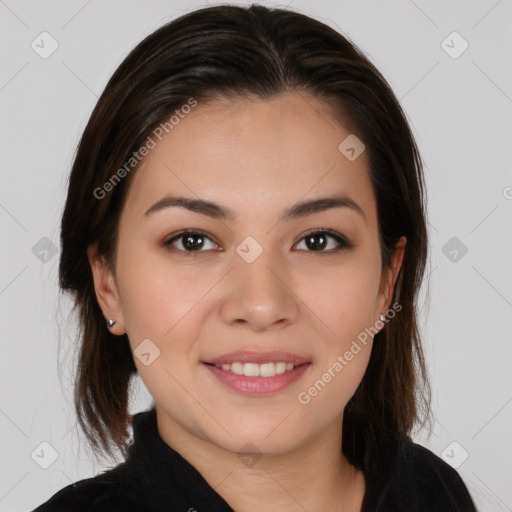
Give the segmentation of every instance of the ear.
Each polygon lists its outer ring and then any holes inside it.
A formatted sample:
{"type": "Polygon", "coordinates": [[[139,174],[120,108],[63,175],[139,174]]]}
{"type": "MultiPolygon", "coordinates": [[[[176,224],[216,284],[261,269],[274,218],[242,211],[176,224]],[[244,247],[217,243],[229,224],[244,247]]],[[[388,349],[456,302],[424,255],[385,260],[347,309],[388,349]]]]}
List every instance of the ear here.
{"type": "Polygon", "coordinates": [[[381,315],[385,315],[389,308],[396,280],[402,264],[406,242],[406,236],[401,236],[395,245],[389,266],[384,268],[382,272],[378,297],[376,305],[376,314],[377,320],[381,315]]]}
{"type": "Polygon", "coordinates": [[[117,321],[109,330],[112,334],[121,335],[125,333],[124,321],[118,291],[116,286],[114,277],[105,258],[97,254],[97,242],[88,246],[87,253],[93,276],[95,290],[97,299],[105,318],[105,325],[107,319],[113,319],[117,321]]]}

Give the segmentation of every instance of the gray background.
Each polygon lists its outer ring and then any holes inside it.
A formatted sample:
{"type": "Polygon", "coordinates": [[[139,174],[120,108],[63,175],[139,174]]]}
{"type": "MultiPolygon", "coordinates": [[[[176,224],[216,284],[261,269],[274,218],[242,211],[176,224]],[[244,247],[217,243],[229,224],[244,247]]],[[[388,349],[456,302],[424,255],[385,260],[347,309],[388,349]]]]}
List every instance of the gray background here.
{"type": "MultiPolygon", "coordinates": [[[[426,165],[432,250],[429,266],[429,286],[423,288],[422,324],[433,387],[434,431],[429,440],[423,432],[415,432],[414,439],[456,466],[480,510],[512,511],[512,390],[510,373],[512,300],[512,183],[511,162],[512,80],[510,25],[512,10],[510,0],[452,1],[293,1],[290,7],[329,24],[359,45],[387,78],[408,115],[426,165]],[[465,40],[470,46],[460,55],[465,40]]],[[[0,278],[1,337],[0,426],[1,438],[0,511],[31,510],[65,485],[98,472],[106,466],[94,461],[76,427],[71,389],[76,321],[68,317],[69,299],[58,299],[57,276],[60,215],[65,195],[66,181],[77,142],[100,92],[124,56],[145,36],[172,18],[206,4],[173,0],[133,1],[30,1],[0,0],[1,68],[0,72],[1,154],[0,226],[2,236],[0,278]],[[51,39],[39,35],[46,30],[58,44],[57,50],[45,59],[31,47],[33,40],[39,52],[51,50],[51,39]],[[52,463],[52,448],[59,456],[46,470],[42,466],[52,463]]],[[[130,412],[140,411],[149,403],[147,391],[139,385],[130,412]]]]}

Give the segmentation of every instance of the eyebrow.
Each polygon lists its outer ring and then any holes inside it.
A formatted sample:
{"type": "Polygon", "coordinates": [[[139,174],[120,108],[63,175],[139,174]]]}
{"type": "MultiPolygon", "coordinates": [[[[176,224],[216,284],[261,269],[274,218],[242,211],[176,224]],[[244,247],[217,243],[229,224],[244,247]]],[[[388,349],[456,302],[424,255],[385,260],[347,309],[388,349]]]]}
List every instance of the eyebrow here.
{"type": "MultiPolygon", "coordinates": [[[[234,221],[237,215],[229,208],[209,200],[192,198],[180,196],[171,196],[169,195],[164,197],[151,206],[144,214],[143,217],[147,217],[159,211],[172,207],[180,207],[216,219],[229,220],[234,221]]],[[[295,219],[336,208],[347,208],[358,213],[367,222],[365,214],[361,207],[352,199],[344,194],[339,194],[326,197],[303,201],[296,203],[282,213],[279,218],[279,221],[286,221],[295,219]]]]}

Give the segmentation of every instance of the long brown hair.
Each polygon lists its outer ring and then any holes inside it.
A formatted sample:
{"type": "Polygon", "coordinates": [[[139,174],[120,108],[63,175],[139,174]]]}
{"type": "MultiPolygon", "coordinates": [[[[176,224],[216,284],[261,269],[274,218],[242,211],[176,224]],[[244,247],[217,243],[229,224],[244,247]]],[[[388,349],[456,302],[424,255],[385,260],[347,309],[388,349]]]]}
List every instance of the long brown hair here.
{"type": "Polygon", "coordinates": [[[80,140],[71,173],[61,228],[60,288],[71,293],[79,319],[79,353],[75,389],[75,408],[81,426],[95,451],[113,456],[115,447],[126,455],[131,418],[128,412],[130,381],[136,370],[127,336],[116,337],[109,332],[97,300],[86,250],[90,244],[98,242],[98,251],[115,271],[116,236],[121,209],[136,165],[112,186],[104,187],[146,142],[151,132],[193,97],[199,104],[219,97],[234,98],[254,97],[265,100],[284,92],[303,92],[326,102],[335,118],[364,142],[369,160],[370,173],[376,199],[383,265],[389,265],[391,251],[401,234],[407,237],[404,259],[390,303],[399,303],[402,309],[375,337],[368,368],[356,392],[345,407],[343,430],[343,452],[354,465],[362,468],[378,452],[379,440],[385,433],[409,435],[416,420],[430,420],[430,389],[417,321],[417,297],[426,265],[427,251],[426,210],[422,163],[405,115],[384,77],[352,42],[323,23],[293,11],[255,5],[245,7],[223,5],[196,10],[161,27],[137,45],[113,74],[97,103],[80,140]]]}

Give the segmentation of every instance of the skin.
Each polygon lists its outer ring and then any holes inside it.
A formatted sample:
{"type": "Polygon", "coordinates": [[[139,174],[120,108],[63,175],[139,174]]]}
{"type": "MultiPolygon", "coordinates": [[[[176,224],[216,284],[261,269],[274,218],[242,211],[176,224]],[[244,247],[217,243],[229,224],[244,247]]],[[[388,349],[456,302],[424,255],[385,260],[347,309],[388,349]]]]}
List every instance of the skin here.
{"type": "Polygon", "coordinates": [[[286,93],[269,100],[219,100],[198,105],[146,157],[133,178],[120,219],[115,273],[97,256],[95,244],[88,248],[97,297],[106,318],[116,318],[113,334],[127,334],[133,351],[144,339],[150,339],[161,353],[148,367],[134,357],[141,378],[156,402],[158,430],[163,440],[196,467],[210,485],[238,512],[257,510],[329,510],[360,511],[365,489],[364,475],[348,463],[341,450],[343,411],[366,371],[373,341],[370,337],[366,346],[306,405],[298,402],[298,393],[305,391],[346,351],[361,332],[377,323],[380,314],[386,313],[403,256],[405,237],[398,240],[389,269],[381,265],[376,206],[365,152],[351,162],[337,148],[350,132],[331,117],[327,106],[315,98],[297,93],[286,93]],[[247,348],[287,351],[310,358],[313,363],[301,379],[277,394],[265,397],[247,397],[229,389],[212,376],[201,361],[233,351],[247,348]],[[211,200],[233,209],[237,220],[219,220],[179,207],[169,207],[147,216],[143,214],[164,195],[170,194],[211,200]],[[365,216],[350,208],[334,208],[289,221],[277,221],[282,211],[299,201],[324,197],[337,192],[346,194],[360,206],[365,216]],[[354,246],[333,252],[339,243],[329,237],[325,248],[315,251],[303,236],[311,228],[329,228],[345,236],[354,246]],[[199,229],[208,236],[199,252],[186,252],[182,237],[166,248],[164,242],[183,229],[199,229]],[[254,238],[264,250],[254,262],[248,264],[235,250],[248,235],[254,238]],[[237,453],[250,453],[245,445],[250,442],[262,456],[254,465],[245,463],[237,453]]]}

